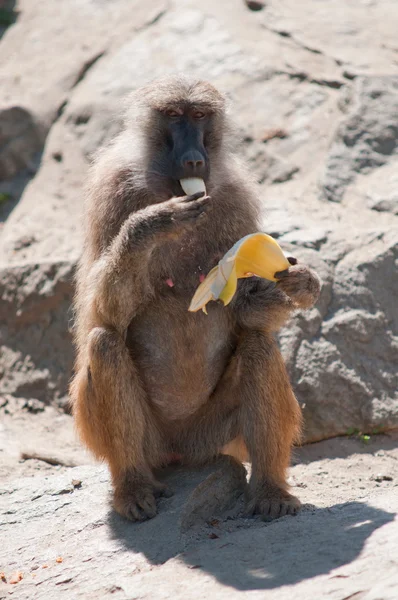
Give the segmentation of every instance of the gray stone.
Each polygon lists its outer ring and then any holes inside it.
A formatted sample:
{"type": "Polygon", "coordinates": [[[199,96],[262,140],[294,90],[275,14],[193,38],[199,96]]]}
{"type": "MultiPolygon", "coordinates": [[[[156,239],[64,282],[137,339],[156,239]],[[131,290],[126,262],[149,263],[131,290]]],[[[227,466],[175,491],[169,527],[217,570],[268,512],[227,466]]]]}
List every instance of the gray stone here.
{"type": "Polygon", "coordinates": [[[219,516],[228,511],[230,516],[234,513],[235,517],[241,506],[238,502],[239,498],[244,494],[246,487],[246,470],[242,465],[229,457],[223,457],[220,461],[219,469],[212,473],[200,484],[195,488],[189,497],[183,511],[181,518],[181,531],[185,532],[194,526],[202,525],[208,521],[213,517],[219,516]]]}
{"type": "Polygon", "coordinates": [[[396,120],[398,109],[398,77],[373,77],[357,78],[356,83],[356,93],[351,112],[342,122],[336,132],[326,163],[324,176],[321,183],[324,194],[328,200],[337,202],[342,200],[346,187],[354,180],[357,173],[362,172],[369,172],[387,163],[390,157],[398,152],[398,126],[396,120]]]}
{"type": "Polygon", "coordinates": [[[381,167],[365,178],[359,184],[359,191],[364,193],[369,208],[375,211],[382,212],[388,212],[398,216],[398,160],[392,160],[384,166],[381,167]]]}
{"type": "MultiPolygon", "coordinates": [[[[68,326],[72,292],[70,277],[82,247],[81,214],[87,166],[94,153],[120,130],[124,95],[152,78],[177,70],[208,78],[228,94],[239,132],[244,134],[240,149],[258,182],[264,208],[264,230],[278,237],[285,250],[319,270],[325,284],[318,307],[293,319],[279,336],[292,380],[305,413],[307,440],[344,433],[351,427],[392,427],[396,421],[396,322],[390,296],[396,290],[389,256],[394,250],[384,232],[396,229],[396,125],[398,81],[390,67],[395,57],[393,19],[381,19],[383,12],[396,10],[390,0],[360,2],[335,13],[331,7],[308,0],[308,13],[292,0],[285,1],[283,10],[271,1],[257,14],[248,10],[243,1],[232,9],[227,0],[203,0],[199,8],[192,0],[172,4],[157,0],[149,8],[138,1],[64,3],[56,9],[50,0],[39,3],[20,1],[17,21],[2,38],[0,107],[7,120],[8,140],[20,139],[16,127],[23,128],[22,145],[7,172],[19,174],[0,184],[0,262],[2,269],[0,388],[3,392],[58,402],[65,397],[73,356],[68,326]],[[30,164],[37,131],[46,136],[41,163],[30,164]],[[26,306],[35,307],[25,329],[19,314],[21,297],[23,314],[26,306]],[[364,248],[379,248],[365,265],[361,257],[364,248]],[[326,202],[319,195],[319,179],[328,198],[339,202],[326,202]],[[32,284],[37,263],[40,285],[32,284]],[[17,122],[13,107],[25,118],[17,122]],[[331,389],[336,399],[328,403],[331,389]],[[37,87],[37,72],[43,82],[37,87]],[[381,35],[374,34],[376,22],[381,35]]],[[[2,147],[0,157],[10,151],[2,147]]]]}
{"type": "Polygon", "coordinates": [[[360,598],[364,600],[395,599],[397,595],[397,440],[393,433],[377,437],[374,432],[398,427],[397,198],[398,151],[397,0],[247,2],[223,0],[150,0],[8,1],[0,7],[14,8],[15,23],[0,30],[0,429],[0,572],[0,598],[168,599],[196,598],[286,600],[360,598]],[[160,500],[158,517],[142,524],[130,524],[111,512],[109,476],[105,468],[82,466],[70,470],[68,466],[89,461],[76,443],[71,418],[57,409],[64,404],[73,361],[70,328],[73,271],[82,246],[81,215],[87,169],[94,153],[120,130],[124,96],[150,79],[178,70],[209,79],[227,94],[240,136],[239,147],[260,187],[264,230],[278,238],[285,251],[318,270],[324,283],[317,307],[294,316],[280,334],[280,343],[305,419],[304,442],[359,432],[372,435],[324,440],[297,450],[290,479],[305,508],[296,518],[286,517],[270,524],[243,516],[245,470],[224,458],[203,469],[169,468],[160,475],[176,491],[174,497],[160,500]],[[9,583],[16,571],[24,577],[16,584],[9,583]],[[262,5],[259,11],[248,10],[248,4],[262,5]]]}
{"type": "Polygon", "coordinates": [[[14,107],[0,111],[0,181],[12,178],[19,172],[32,164],[35,154],[41,150],[43,142],[43,136],[38,125],[34,121],[32,115],[22,108],[18,107],[14,107]]]}
{"type": "Polygon", "coordinates": [[[326,272],[326,265],[317,267],[324,281],[321,297],[316,307],[307,314],[297,316],[292,323],[281,335],[281,343],[305,419],[305,440],[312,441],[346,433],[354,429],[365,432],[398,428],[398,314],[396,308],[396,300],[398,293],[398,283],[395,275],[398,256],[398,238],[396,229],[373,234],[373,241],[356,246],[326,272]]]}
{"type": "MultiPolygon", "coordinates": [[[[58,473],[54,471],[4,482],[0,488],[0,523],[2,531],[0,558],[4,580],[0,582],[0,596],[38,600],[49,598],[117,598],[124,600],[135,598],[165,599],[208,598],[232,599],[246,597],[269,600],[277,596],[283,600],[315,598],[336,600],[362,592],[365,599],[394,598],[393,591],[398,584],[396,563],[398,530],[394,515],[398,509],[397,496],[392,482],[376,483],[368,480],[365,494],[360,498],[360,482],[356,479],[358,455],[339,459],[340,444],[335,442],[329,459],[325,459],[322,447],[312,446],[303,453],[304,463],[293,468],[294,477],[298,479],[299,493],[304,502],[310,501],[296,517],[285,517],[267,524],[258,518],[229,518],[226,512],[181,534],[179,523],[194,488],[220,469],[220,463],[203,469],[170,468],[163,476],[175,493],[173,497],[159,500],[157,517],[139,524],[128,522],[114,513],[109,506],[109,475],[103,467],[81,466],[58,473]],[[21,573],[22,579],[14,585],[10,582],[14,573],[21,573]],[[348,473],[352,478],[344,485],[348,473]],[[333,478],[333,486],[326,478],[333,478]]],[[[375,458],[370,449],[368,454],[360,456],[370,470],[387,458],[375,458]]],[[[391,472],[396,472],[396,459],[389,458],[391,472]]],[[[208,486],[209,501],[213,490],[208,486]]]]}
{"type": "Polygon", "coordinates": [[[8,267],[0,270],[0,395],[11,393],[29,399],[34,398],[48,402],[60,401],[65,398],[73,364],[73,355],[69,327],[72,316],[70,310],[74,264],[67,262],[59,263],[41,262],[8,267]]]}

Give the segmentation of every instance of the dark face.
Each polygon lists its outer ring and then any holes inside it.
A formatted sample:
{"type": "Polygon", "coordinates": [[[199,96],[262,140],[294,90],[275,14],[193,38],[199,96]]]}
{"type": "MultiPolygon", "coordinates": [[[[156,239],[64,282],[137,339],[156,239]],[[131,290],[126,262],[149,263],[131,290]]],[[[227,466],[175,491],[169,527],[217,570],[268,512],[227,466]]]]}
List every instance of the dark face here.
{"type": "Polygon", "coordinates": [[[157,135],[159,135],[159,142],[150,164],[151,185],[160,191],[161,185],[163,194],[168,193],[169,197],[185,195],[179,182],[184,178],[195,177],[202,178],[205,182],[209,179],[210,168],[207,144],[211,131],[212,115],[205,107],[189,105],[185,106],[171,106],[158,114],[158,120],[157,135]]]}

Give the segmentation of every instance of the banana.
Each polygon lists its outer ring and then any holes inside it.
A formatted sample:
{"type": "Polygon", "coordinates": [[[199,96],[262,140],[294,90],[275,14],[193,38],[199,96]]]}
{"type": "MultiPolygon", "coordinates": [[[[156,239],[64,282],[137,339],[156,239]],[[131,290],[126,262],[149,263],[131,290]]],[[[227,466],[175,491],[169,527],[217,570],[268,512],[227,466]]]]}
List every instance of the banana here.
{"type": "Polygon", "coordinates": [[[204,280],[198,287],[193,297],[188,310],[193,313],[201,309],[207,314],[206,305],[209,301],[220,299],[225,306],[229,304],[236,292],[238,279],[253,276],[261,277],[276,282],[275,273],[289,268],[290,264],[283,253],[278,243],[269,235],[259,232],[242,237],[224,256],[219,262],[217,266],[212,269],[204,280]]]}
{"type": "Polygon", "coordinates": [[[204,192],[206,195],[206,189],[204,181],[200,178],[193,177],[191,178],[185,178],[180,180],[180,184],[185,194],[189,196],[199,192],[204,192]]]}

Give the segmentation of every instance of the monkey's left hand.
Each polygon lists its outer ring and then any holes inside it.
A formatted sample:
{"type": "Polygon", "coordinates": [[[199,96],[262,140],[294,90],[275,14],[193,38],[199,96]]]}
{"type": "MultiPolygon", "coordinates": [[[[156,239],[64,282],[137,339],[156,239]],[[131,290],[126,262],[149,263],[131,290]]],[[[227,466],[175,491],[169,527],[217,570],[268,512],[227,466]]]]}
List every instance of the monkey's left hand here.
{"type": "Polygon", "coordinates": [[[240,279],[238,283],[238,291],[230,305],[236,315],[238,322],[243,328],[254,329],[261,329],[266,328],[270,331],[278,331],[290,316],[291,312],[298,308],[306,309],[314,305],[319,295],[321,283],[316,273],[303,265],[294,265],[285,271],[275,274],[278,280],[276,283],[263,279],[255,278],[240,279]]]}
{"type": "Polygon", "coordinates": [[[317,274],[308,267],[304,265],[297,264],[284,271],[275,274],[277,280],[276,288],[283,291],[292,301],[295,307],[306,309],[312,307],[318,299],[321,287],[321,282],[317,274]]]}

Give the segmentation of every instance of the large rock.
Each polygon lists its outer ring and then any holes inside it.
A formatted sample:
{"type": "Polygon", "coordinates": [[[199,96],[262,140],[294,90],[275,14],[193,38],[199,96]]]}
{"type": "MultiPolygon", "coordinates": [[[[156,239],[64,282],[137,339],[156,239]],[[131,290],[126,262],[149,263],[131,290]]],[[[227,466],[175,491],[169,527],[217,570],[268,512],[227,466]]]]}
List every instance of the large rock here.
{"type": "MultiPolygon", "coordinates": [[[[327,115],[337,110],[336,90],[316,87],[284,74],[266,57],[250,53],[225,27],[224,22],[202,10],[194,9],[186,3],[177,9],[167,11],[161,19],[132,36],[122,37],[118,46],[113,47],[85,73],[85,77],[74,87],[62,114],[53,126],[48,137],[39,173],[26,190],[23,198],[6,223],[0,244],[4,259],[10,262],[33,259],[38,256],[62,258],[69,253],[78,253],[81,243],[79,227],[83,193],[82,189],[89,161],[97,149],[111,139],[120,128],[120,114],[126,94],[154,78],[178,70],[209,79],[234,98],[234,114],[245,132],[251,134],[251,142],[244,145],[243,150],[260,182],[282,182],[290,179],[300,170],[305,172],[314,166],[301,148],[312,139],[318,154],[326,152],[327,115]],[[261,141],[266,129],[283,125],[287,128],[286,138],[269,140],[266,150],[261,141]],[[28,248],[14,250],[21,235],[26,233],[36,238],[35,244],[28,248]],[[206,44],[192,44],[192,38],[206,39],[206,44]]],[[[259,35],[266,35],[258,27],[259,35]]]]}
{"type": "Polygon", "coordinates": [[[398,110],[398,77],[380,77],[358,78],[353,93],[353,108],[339,126],[332,144],[325,168],[325,173],[322,183],[324,193],[328,200],[339,201],[343,198],[345,190],[359,172],[369,172],[373,169],[385,165],[391,156],[398,153],[398,128],[396,117],[398,110]]]}
{"type": "Polygon", "coordinates": [[[361,233],[353,236],[352,245],[339,241],[341,248],[332,237],[323,252],[325,262],[309,251],[299,251],[303,259],[316,266],[324,281],[321,298],[316,307],[306,314],[297,316],[281,336],[281,342],[297,395],[302,406],[305,419],[305,441],[313,441],[332,436],[350,433],[355,430],[369,433],[398,427],[398,315],[397,311],[398,281],[395,274],[398,257],[398,236],[396,228],[385,231],[361,233]],[[339,258],[339,251],[345,254],[339,258]]]}
{"type": "Polygon", "coordinates": [[[25,110],[19,107],[14,107],[0,111],[0,181],[11,178],[23,169],[29,166],[35,154],[41,150],[42,146],[42,136],[39,128],[35,123],[31,115],[25,110]]]}
{"type": "Polygon", "coordinates": [[[9,393],[34,395],[47,401],[65,398],[73,354],[67,327],[71,290],[69,276],[82,248],[81,215],[84,182],[91,156],[117,133],[121,126],[120,113],[125,95],[152,78],[177,70],[208,78],[229,95],[242,141],[240,150],[260,184],[259,192],[264,200],[264,229],[277,237],[302,260],[319,269],[325,285],[317,308],[296,317],[281,334],[281,342],[295,389],[304,408],[307,440],[345,433],[352,428],[396,427],[396,323],[388,285],[395,287],[391,258],[395,250],[392,230],[398,226],[395,185],[398,81],[393,72],[395,29],[382,11],[397,11],[392,1],[350,3],[336,0],[340,10],[308,0],[306,12],[294,0],[285,1],[283,11],[277,2],[267,2],[261,11],[251,12],[243,1],[232,8],[229,0],[204,0],[199,7],[193,0],[153,1],[150,9],[137,0],[116,0],[112,3],[82,2],[55,3],[20,0],[16,24],[7,29],[2,41],[0,116],[8,115],[6,126],[8,144],[0,148],[0,168],[8,179],[0,184],[0,261],[3,276],[1,326],[1,391],[9,393]],[[27,328],[20,326],[20,299],[23,306],[36,305],[27,328]],[[36,285],[31,267],[39,263],[40,285],[36,285]],[[38,174],[34,174],[44,137],[45,143],[38,174]],[[377,24],[379,36],[369,24],[377,24]],[[12,200],[2,204],[9,193],[12,200]],[[45,314],[50,303],[51,317],[45,314]]]}
{"type": "MultiPolygon", "coordinates": [[[[152,520],[138,524],[127,522],[112,511],[109,504],[109,477],[105,467],[83,466],[59,474],[54,470],[31,477],[11,479],[0,486],[1,565],[0,596],[12,599],[27,598],[34,600],[66,598],[81,599],[188,599],[219,598],[225,600],[247,598],[259,600],[290,600],[360,598],[364,600],[395,600],[397,585],[398,522],[394,516],[398,509],[396,450],[384,443],[391,456],[387,462],[377,443],[367,452],[339,459],[343,444],[337,441],[325,447],[314,445],[304,451],[304,462],[292,468],[295,491],[306,504],[301,513],[268,523],[258,517],[248,518],[241,514],[242,501],[228,483],[235,479],[237,473],[222,461],[203,469],[172,468],[164,475],[176,494],[158,502],[158,515],[152,520]],[[390,465],[384,480],[377,474],[381,464],[390,465]],[[191,499],[201,496],[200,515],[191,499]],[[223,468],[224,479],[218,482],[213,475],[223,468]],[[207,489],[207,496],[197,491],[198,487],[207,489]],[[181,518],[189,516],[188,528],[181,518]],[[381,484],[369,477],[373,472],[381,484]],[[232,508],[226,507],[229,498],[232,508]]],[[[352,443],[348,447],[353,451],[359,446],[352,443]]]]}
{"type": "Polygon", "coordinates": [[[297,52],[303,49],[317,56],[332,58],[336,65],[342,65],[348,77],[356,73],[370,73],[379,72],[392,74],[396,72],[395,18],[397,8],[394,0],[363,0],[359,2],[343,0],[321,3],[317,0],[305,0],[304,4],[295,0],[286,0],[282,3],[275,0],[271,0],[265,4],[267,9],[258,14],[265,28],[293,42],[297,52]]]}
{"type": "MultiPolygon", "coordinates": [[[[0,235],[2,219],[9,214],[19,200],[24,188],[35,174],[43,143],[51,127],[61,116],[69,100],[69,95],[99,59],[113,47],[118,47],[121,39],[129,38],[142,29],[148,27],[161,16],[167,5],[166,0],[151,0],[150,8],[138,0],[116,0],[110,3],[87,0],[54,3],[50,0],[42,0],[38,3],[27,0],[19,0],[15,13],[15,23],[6,30],[1,41],[0,86],[0,235]],[[38,151],[32,163],[32,153],[38,151]],[[9,139],[5,139],[4,130],[6,131],[9,139]],[[1,205],[7,201],[4,211],[1,205]],[[24,168],[29,160],[28,170],[24,168]]],[[[38,203],[44,208],[40,196],[35,198],[34,208],[37,209],[38,203]]],[[[41,196],[47,186],[48,180],[41,184],[41,196]]],[[[46,197],[50,204],[53,197],[49,190],[46,197]]],[[[75,172],[75,164],[70,171],[75,172]]],[[[15,5],[14,1],[6,5],[15,5]]],[[[0,27],[0,37],[3,32],[0,27]]]]}
{"type": "Polygon", "coordinates": [[[7,29],[1,41],[2,55],[0,66],[0,79],[2,83],[0,94],[0,108],[19,105],[35,115],[47,131],[62,111],[62,107],[67,100],[68,94],[84,77],[93,64],[111,47],[119,45],[119,39],[131,36],[142,28],[146,27],[163,12],[166,6],[165,0],[151,0],[151,7],[143,6],[139,0],[116,0],[111,3],[82,0],[54,4],[51,0],[41,0],[40,5],[30,0],[19,0],[17,8],[15,24],[7,29]]]}
{"type": "Polygon", "coordinates": [[[0,269],[0,395],[13,394],[19,397],[34,398],[48,402],[64,402],[73,364],[73,355],[68,323],[72,318],[70,307],[72,296],[73,263],[40,262],[21,265],[0,269]]]}

